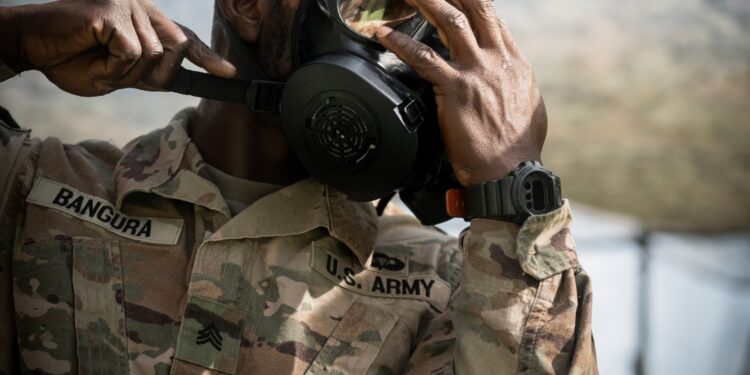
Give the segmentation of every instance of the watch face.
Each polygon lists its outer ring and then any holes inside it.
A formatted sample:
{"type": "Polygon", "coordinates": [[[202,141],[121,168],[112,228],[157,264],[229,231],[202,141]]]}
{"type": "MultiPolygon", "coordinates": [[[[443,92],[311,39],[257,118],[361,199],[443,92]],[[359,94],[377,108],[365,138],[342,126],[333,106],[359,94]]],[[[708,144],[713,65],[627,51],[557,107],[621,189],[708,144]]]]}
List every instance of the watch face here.
{"type": "Polygon", "coordinates": [[[560,189],[559,178],[553,175],[539,166],[535,166],[526,171],[520,170],[514,191],[516,208],[519,213],[525,214],[524,216],[540,215],[548,213],[558,209],[561,205],[560,189]]]}

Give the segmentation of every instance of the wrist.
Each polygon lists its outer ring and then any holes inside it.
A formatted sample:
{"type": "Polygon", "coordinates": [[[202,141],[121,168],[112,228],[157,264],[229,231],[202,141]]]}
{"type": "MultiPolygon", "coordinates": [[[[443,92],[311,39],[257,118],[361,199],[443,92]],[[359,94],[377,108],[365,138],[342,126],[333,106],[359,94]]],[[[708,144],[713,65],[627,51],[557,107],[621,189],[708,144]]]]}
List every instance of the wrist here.
{"type": "Polygon", "coordinates": [[[458,189],[449,190],[446,195],[446,207],[449,216],[463,218],[467,220],[478,218],[496,219],[521,224],[529,217],[549,213],[559,208],[562,204],[560,179],[551,172],[545,169],[539,161],[527,161],[522,163],[507,176],[498,180],[485,182],[470,186],[464,190],[458,189]]]}
{"type": "Polygon", "coordinates": [[[528,161],[541,161],[541,156],[530,156],[525,158],[518,158],[508,159],[494,163],[491,167],[487,167],[480,171],[473,171],[465,169],[455,171],[458,182],[464,187],[467,188],[485,183],[497,181],[501,180],[509,176],[518,168],[521,163],[528,161]]]}
{"type": "Polygon", "coordinates": [[[0,7],[0,58],[12,70],[17,73],[32,69],[34,67],[27,60],[25,48],[22,38],[23,34],[23,26],[28,24],[28,15],[33,5],[25,5],[27,6],[7,7],[0,7]]]}

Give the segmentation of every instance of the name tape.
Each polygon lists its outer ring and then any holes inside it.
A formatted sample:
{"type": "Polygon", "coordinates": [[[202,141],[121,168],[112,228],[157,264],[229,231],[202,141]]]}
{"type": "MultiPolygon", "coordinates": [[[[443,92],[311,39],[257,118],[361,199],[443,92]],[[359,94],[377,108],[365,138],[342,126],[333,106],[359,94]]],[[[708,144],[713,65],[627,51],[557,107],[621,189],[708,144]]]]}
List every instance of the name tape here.
{"type": "Polygon", "coordinates": [[[431,277],[422,275],[416,276],[404,276],[398,272],[391,274],[369,269],[363,269],[354,266],[348,261],[326,250],[315,241],[312,248],[312,254],[311,267],[319,273],[340,287],[364,295],[378,297],[415,299],[427,302],[440,311],[446,309],[450,296],[450,284],[437,277],[431,277]]]}
{"type": "Polygon", "coordinates": [[[184,221],[176,219],[167,219],[132,217],[127,216],[121,213],[110,203],[103,199],[85,194],[71,187],[43,178],[38,178],[33,187],[27,199],[29,203],[57,210],[91,223],[123,237],[142,242],[163,245],[174,245],[178,243],[184,221]]]}

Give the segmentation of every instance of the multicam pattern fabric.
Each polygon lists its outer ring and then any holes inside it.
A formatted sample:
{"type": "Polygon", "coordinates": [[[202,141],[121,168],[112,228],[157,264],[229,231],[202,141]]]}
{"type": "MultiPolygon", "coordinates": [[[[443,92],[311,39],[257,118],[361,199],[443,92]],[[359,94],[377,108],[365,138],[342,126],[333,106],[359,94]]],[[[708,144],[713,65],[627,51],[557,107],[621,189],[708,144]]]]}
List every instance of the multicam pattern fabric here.
{"type": "Polygon", "coordinates": [[[372,205],[352,202],[338,192],[313,180],[302,181],[263,198],[232,218],[217,186],[210,181],[205,164],[187,132],[192,111],[179,113],[168,127],[132,141],[123,151],[100,141],[67,146],[54,139],[31,139],[28,133],[0,127],[0,198],[0,373],[81,374],[489,374],[597,373],[591,330],[591,284],[578,263],[569,230],[570,212],[568,205],[549,215],[531,219],[524,227],[488,220],[475,220],[459,241],[404,216],[376,217],[372,205]],[[112,230],[112,220],[99,219],[93,207],[97,202],[145,227],[144,217],[180,225],[177,244],[139,241],[138,231],[112,230]],[[48,181],[48,200],[56,204],[39,205],[27,198],[39,181],[48,181]],[[49,190],[49,186],[59,186],[93,206],[85,213],[68,193],[49,190]]]}

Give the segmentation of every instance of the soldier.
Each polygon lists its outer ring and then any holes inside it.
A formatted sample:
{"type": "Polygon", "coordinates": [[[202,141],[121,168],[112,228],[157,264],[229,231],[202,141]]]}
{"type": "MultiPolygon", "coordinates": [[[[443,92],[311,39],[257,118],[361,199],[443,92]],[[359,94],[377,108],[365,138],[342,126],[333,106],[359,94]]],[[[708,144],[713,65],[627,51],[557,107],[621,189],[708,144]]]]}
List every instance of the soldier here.
{"type": "MultiPolygon", "coordinates": [[[[259,115],[242,106],[204,99],[197,108],[181,111],[167,127],[135,139],[122,150],[95,140],[67,146],[55,138],[34,139],[3,110],[0,143],[0,373],[82,374],[399,374],[500,374],[597,373],[591,326],[591,285],[578,261],[569,229],[571,217],[567,201],[547,213],[513,217],[468,212],[472,224],[457,240],[404,216],[377,217],[371,204],[352,202],[335,189],[312,178],[291,151],[277,115],[259,115]]],[[[260,66],[274,79],[283,80],[293,72],[291,39],[296,12],[309,0],[217,0],[212,51],[191,32],[168,19],[148,0],[63,0],[46,4],[0,8],[0,80],[36,68],[64,91],[90,97],[129,87],[157,90],[167,88],[184,57],[219,77],[247,77],[237,43],[227,36],[230,28],[258,52],[260,66]]],[[[539,164],[519,163],[540,160],[547,124],[546,112],[531,69],[488,0],[406,0],[437,28],[451,55],[450,61],[387,23],[361,24],[371,18],[359,17],[354,21],[434,86],[443,141],[459,182],[465,187],[486,186],[539,164]]]]}

